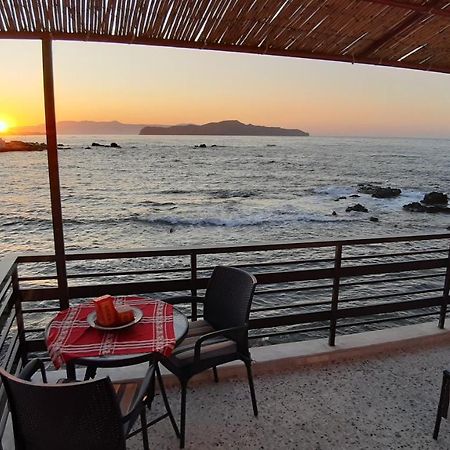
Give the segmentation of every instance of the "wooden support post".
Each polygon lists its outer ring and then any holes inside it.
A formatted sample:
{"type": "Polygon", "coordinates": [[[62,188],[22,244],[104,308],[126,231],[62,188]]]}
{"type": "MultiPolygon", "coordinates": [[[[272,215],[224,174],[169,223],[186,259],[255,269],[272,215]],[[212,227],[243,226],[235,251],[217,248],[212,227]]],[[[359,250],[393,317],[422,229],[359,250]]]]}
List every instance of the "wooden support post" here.
{"type": "Polygon", "coordinates": [[[444,328],[448,302],[449,302],[450,280],[450,250],[449,248],[447,266],[444,284],[442,303],[440,311],[439,326],[440,330],[444,328]]]}
{"type": "MultiPolygon", "coordinates": [[[[197,296],[197,290],[196,286],[197,278],[197,254],[192,252],[191,257],[191,281],[192,285],[191,290],[191,295],[193,296],[197,296]]],[[[192,301],[191,305],[191,309],[192,321],[196,321],[198,312],[197,309],[197,303],[192,301]]]]}
{"type": "Polygon", "coordinates": [[[53,229],[57,276],[60,304],[61,309],[66,309],[69,305],[64,239],[60,186],[57,142],[55,105],[53,72],[52,41],[49,37],[42,40],[43,75],[45,110],[48,166],[53,229]]]}
{"type": "Polygon", "coordinates": [[[329,342],[329,346],[335,346],[335,340],[336,332],[338,303],[339,298],[340,276],[340,272],[342,260],[342,244],[337,244],[335,251],[335,267],[334,265],[335,273],[333,284],[331,312],[329,342]]]}

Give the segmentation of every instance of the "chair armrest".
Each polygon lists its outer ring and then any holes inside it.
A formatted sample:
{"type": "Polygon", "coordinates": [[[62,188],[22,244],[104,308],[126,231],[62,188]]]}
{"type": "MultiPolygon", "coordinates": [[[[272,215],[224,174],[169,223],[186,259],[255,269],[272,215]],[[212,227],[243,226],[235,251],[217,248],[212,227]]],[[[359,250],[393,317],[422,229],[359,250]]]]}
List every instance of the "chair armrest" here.
{"type": "Polygon", "coordinates": [[[42,372],[41,373],[42,379],[44,383],[47,383],[46,371],[43,363],[40,359],[36,358],[28,362],[19,374],[18,378],[23,379],[21,380],[31,381],[32,376],[38,371],[42,372]]]}
{"type": "Polygon", "coordinates": [[[191,303],[204,303],[204,297],[196,296],[175,296],[177,297],[173,297],[166,299],[164,299],[165,302],[174,305],[178,304],[191,303]]]}
{"type": "Polygon", "coordinates": [[[230,339],[234,340],[238,340],[240,336],[244,332],[248,332],[248,325],[241,326],[223,329],[208,333],[202,336],[196,341],[194,349],[194,364],[200,360],[201,348],[202,344],[206,341],[219,336],[223,336],[230,339]]]}

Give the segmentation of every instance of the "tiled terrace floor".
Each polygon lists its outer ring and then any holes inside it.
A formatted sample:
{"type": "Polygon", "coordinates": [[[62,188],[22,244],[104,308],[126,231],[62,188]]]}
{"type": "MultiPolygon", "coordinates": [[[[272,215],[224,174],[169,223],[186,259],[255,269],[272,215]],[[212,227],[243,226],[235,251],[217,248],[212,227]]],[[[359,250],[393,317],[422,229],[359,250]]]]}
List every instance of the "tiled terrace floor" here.
{"type": "MultiPolygon", "coordinates": [[[[223,380],[217,385],[213,383],[193,384],[188,394],[188,411],[186,449],[324,449],[450,449],[450,422],[443,420],[438,442],[431,438],[440,388],[442,370],[450,365],[450,348],[442,345],[438,347],[418,348],[414,351],[390,353],[385,356],[306,368],[292,372],[285,372],[275,375],[258,375],[255,379],[257,397],[259,402],[260,414],[257,419],[253,417],[247,384],[241,380],[223,380]]],[[[178,449],[178,443],[168,421],[166,420],[148,429],[152,449],[178,449]]],[[[178,414],[179,391],[171,388],[169,395],[176,414],[178,414]]],[[[142,449],[142,444],[137,437],[129,441],[129,449],[142,449]]]]}

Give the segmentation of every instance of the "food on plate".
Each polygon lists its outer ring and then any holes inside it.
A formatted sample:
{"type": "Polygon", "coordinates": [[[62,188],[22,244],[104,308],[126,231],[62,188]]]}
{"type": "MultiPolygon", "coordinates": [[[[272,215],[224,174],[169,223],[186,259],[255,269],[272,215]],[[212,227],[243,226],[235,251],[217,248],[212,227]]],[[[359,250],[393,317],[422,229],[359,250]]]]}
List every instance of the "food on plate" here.
{"type": "Polygon", "coordinates": [[[117,316],[117,325],[124,325],[133,321],[134,319],[134,313],[132,309],[130,307],[126,306],[116,306],[117,316]]]}
{"type": "Polygon", "coordinates": [[[94,299],[94,301],[96,312],[96,323],[101,326],[109,327],[111,326],[115,326],[118,319],[116,309],[114,305],[114,298],[110,295],[105,295],[94,299]]]}

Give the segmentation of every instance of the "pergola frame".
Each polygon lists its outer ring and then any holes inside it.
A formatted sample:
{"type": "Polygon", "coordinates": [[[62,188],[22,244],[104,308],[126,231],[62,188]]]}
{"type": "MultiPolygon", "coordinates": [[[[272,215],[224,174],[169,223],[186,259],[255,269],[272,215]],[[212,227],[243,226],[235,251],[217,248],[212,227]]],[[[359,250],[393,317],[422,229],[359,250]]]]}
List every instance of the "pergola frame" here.
{"type": "Polygon", "coordinates": [[[359,63],[450,73],[450,2],[442,0],[186,0],[20,0],[0,0],[0,39],[42,39],[43,73],[48,162],[54,241],[60,305],[64,309],[69,303],[59,174],[53,73],[52,40],[63,40],[120,43],[204,49],[359,63]]]}

